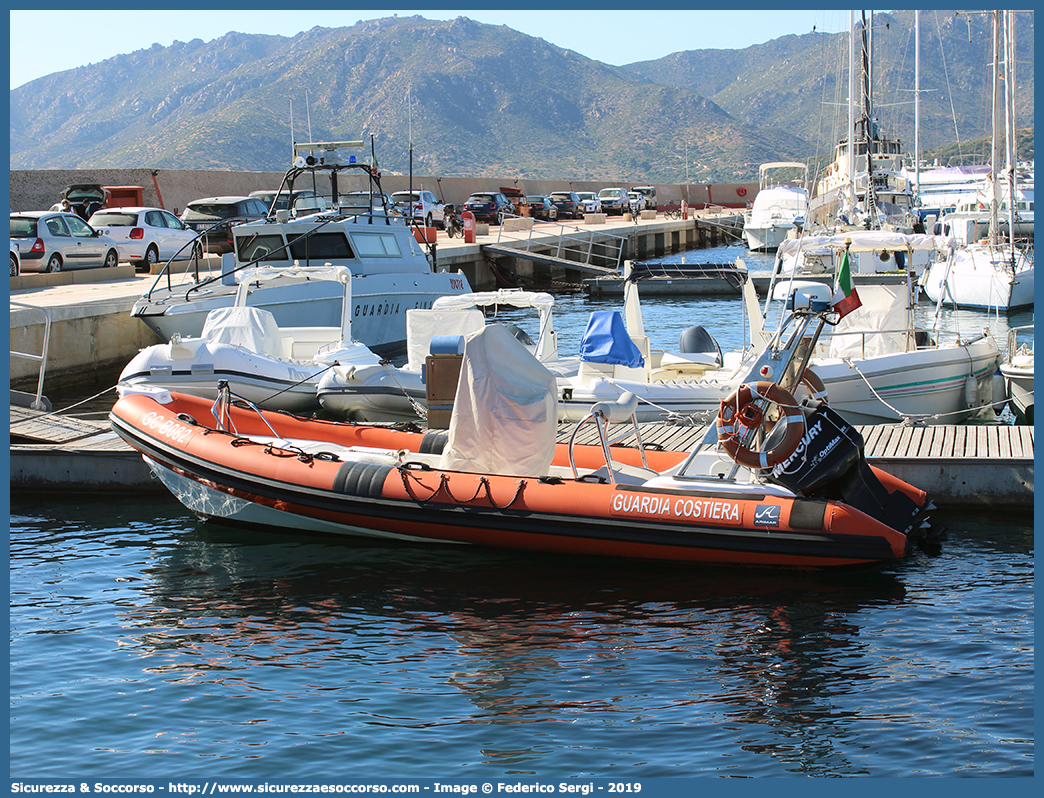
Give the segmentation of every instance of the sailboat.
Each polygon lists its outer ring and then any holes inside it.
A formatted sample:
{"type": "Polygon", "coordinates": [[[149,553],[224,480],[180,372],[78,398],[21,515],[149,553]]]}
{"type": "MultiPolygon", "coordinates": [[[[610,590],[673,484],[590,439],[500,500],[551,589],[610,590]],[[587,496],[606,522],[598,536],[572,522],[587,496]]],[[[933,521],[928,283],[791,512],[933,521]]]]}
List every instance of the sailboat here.
{"type": "Polygon", "coordinates": [[[940,305],[1011,312],[1034,306],[1034,272],[1033,259],[1029,252],[1018,247],[1012,234],[1015,229],[1015,202],[1008,201],[1008,235],[1002,240],[1000,218],[1001,199],[1005,191],[1010,199],[1016,196],[1015,174],[1014,99],[1014,12],[993,11],[993,93],[992,177],[989,198],[989,232],[986,238],[955,248],[946,260],[933,264],[921,278],[924,291],[930,299],[940,305]],[[1006,123],[1006,154],[1005,185],[1003,189],[998,168],[1000,162],[1001,74],[1002,27],[1006,44],[1004,48],[1006,123]]]}
{"type": "Polygon", "coordinates": [[[847,133],[836,146],[834,159],[817,183],[815,192],[809,202],[809,221],[822,228],[855,227],[879,229],[886,225],[896,228],[907,228],[914,199],[910,187],[902,172],[902,145],[898,138],[890,137],[880,128],[871,103],[870,60],[870,47],[867,22],[864,14],[861,29],[861,107],[857,118],[855,104],[856,82],[856,43],[857,30],[853,12],[850,16],[849,79],[849,112],[847,133]]]}

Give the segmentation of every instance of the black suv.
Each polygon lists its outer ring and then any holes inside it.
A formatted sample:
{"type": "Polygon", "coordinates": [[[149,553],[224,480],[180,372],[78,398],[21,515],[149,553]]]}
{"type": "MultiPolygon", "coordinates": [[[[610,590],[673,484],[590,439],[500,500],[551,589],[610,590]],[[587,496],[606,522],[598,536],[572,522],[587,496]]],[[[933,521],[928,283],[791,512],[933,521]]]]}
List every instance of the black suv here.
{"type": "Polygon", "coordinates": [[[567,217],[576,219],[582,217],[582,209],[580,203],[580,199],[576,192],[568,191],[556,191],[549,195],[551,202],[558,208],[558,218],[567,217]]]}
{"type": "Polygon", "coordinates": [[[233,251],[232,233],[230,228],[241,223],[266,218],[268,210],[263,200],[256,197],[227,196],[202,199],[189,202],[180,218],[190,228],[197,231],[202,231],[215,225],[205,236],[208,250],[216,255],[233,251]],[[216,224],[222,220],[228,220],[227,224],[216,224]]]}

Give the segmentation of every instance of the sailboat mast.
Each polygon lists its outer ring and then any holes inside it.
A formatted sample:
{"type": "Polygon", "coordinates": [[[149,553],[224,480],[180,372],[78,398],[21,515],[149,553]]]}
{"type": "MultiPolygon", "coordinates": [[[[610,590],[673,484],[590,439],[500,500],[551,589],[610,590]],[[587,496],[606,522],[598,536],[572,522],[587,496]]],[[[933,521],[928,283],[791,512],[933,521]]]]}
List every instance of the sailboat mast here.
{"type": "Polygon", "coordinates": [[[993,98],[991,164],[992,186],[993,197],[990,205],[989,242],[991,246],[997,245],[999,239],[998,230],[998,220],[1000,148],[999,126],[1001,113],[1000,104],[1000,93],[1001,11],[995,10],[993,14],[993,98]]]}
{"type": "Polygon", "coordinates": [[[915,115],[914,148],[915,174],[915,205],[920,206],[920,154],[919,137],[920,113],[920,11],[916,9],[915,14],[915,101],[914,105],[915,115]]]}
{"type": "Polygon", "coordinates": [[[849,89],[847,167],[849,202],[850,207],[854,209],[856,205],[855,176],[855,143],[856,139],[855,122],[856,70],[855,53],[855,11],[850,9],[849,89]]]}
{"type": "Polygon", "coordinates": [[[1017,140],[1015,122],[1014,96],[1015,88],[1015,60],[1014,56],[1015,40],[1015,18],[1014,11],[1004,11],[1005,19],[1005,75],[1006,159],[1006,179],[1009,194],[1008,209],[1009,241],[1014,259],[1014,250],[1016,206],[1016,179],[1015,170],[1017,159],[1017,140]]]}

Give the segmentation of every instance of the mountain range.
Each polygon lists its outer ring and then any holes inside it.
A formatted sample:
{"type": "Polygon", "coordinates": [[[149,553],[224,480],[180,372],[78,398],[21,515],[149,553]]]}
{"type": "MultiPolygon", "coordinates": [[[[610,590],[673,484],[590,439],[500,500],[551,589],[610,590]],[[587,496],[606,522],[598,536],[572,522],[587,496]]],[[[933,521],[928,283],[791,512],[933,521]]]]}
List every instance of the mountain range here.
{"type": "MultiPolygon", "coordinates": [[[[767,161],[829,159],[847,120],[848,34],[815,32],[786,36],[741,50],[693,50],[623,66],[608,65],[504,26],[481,24],[464,17],[441,22],[414,16],[372,20],[341,28],[314,28],[292,37],[231,33],[213,41],[173,42],[40,78],[10,91],[11,169],[128,167],[281,171],[289,167],[291,141],[373,138],[382,170],[403,173],[412,166],[415,173],[448,176],[695,183],[756,179],[758,165],[767,161]]],[[[921,149],[960,147],[989,132],[989,17],[931,10],[921,15],[921,149]]],[[[873,16],[874,97],[881,126],[912,148],[914,69],[913,11],[873,16]]],[[[1017,118],[1021,127],[1032,124],[1034,107],[1033,14],[1019,14],[1017,41],[1017,118]]]]}

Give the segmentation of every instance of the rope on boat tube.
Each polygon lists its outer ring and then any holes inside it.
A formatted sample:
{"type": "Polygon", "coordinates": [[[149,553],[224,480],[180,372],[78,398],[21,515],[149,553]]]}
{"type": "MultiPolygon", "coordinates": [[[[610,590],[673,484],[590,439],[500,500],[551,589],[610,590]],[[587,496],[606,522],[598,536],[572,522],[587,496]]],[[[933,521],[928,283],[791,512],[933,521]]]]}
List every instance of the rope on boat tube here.
{"type": "MultiPolygon", "coordinates": [[[[492,497],[490,482],[486,476],[481,476],[474,495],[467,499],[461,499],[453,496],[450,490],[446,472],[441,472],[439,484],[428,497],[422,499],[417,496],[411,488],[408,478],[410,469],[405,462],[397,467],[407,494],[414,500],[422,503],[432,501],[441,491],[454,503],[464,505],[469,504],[477,498],[484,490],[486,498],[493,507],[500,510],[505,510],[509,508],[522,496],[527,480],[520,480],[513,496],[505,505],[498,504],[492,497]]],[[[419,481],[415,476],[414,481],[419,481]]]]}

